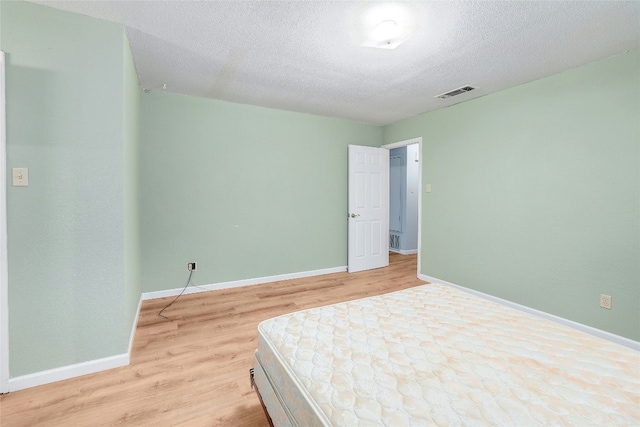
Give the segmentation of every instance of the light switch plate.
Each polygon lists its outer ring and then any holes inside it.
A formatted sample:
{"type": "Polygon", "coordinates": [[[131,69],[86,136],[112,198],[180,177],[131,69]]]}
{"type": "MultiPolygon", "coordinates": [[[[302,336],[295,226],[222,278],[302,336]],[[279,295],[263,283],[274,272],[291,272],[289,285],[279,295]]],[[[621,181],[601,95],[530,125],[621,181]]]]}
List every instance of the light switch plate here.
{"type": "Polygon", "coordinates": [[[28,168],[14,168],[12,169],[13,179],[13,186],[27,186],[29,185],[28,176],[28,168]]]}

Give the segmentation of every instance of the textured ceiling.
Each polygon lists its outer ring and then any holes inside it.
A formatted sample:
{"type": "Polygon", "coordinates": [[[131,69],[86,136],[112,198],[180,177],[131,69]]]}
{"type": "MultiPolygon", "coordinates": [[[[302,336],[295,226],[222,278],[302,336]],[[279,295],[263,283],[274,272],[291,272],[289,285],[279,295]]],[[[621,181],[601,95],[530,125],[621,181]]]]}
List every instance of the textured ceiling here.
{"type": "Polygon", "coordinates": [[[640,1],[430,1],[410,2],[320,1],[86,1],[33,1],[49,6],[123,24],[126,28],[142,88],[315,114],[383,125],[530,81],[640,46],[640,1]],[[368,37],[369,20],[390,19],[405,21],[413,34],[395,50],[360,46],[368,37]],[[477,86],[478,90],[445,100],[433,97],[464,85],[477,86]]]}

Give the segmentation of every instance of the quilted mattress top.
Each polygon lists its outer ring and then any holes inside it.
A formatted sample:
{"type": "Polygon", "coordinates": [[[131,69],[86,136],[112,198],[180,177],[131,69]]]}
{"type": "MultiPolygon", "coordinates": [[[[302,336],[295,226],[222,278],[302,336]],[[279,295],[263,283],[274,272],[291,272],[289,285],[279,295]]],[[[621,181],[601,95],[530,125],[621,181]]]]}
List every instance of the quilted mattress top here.
{"type": "Polygon", "coordinates": [[[302,311],[267,320],[259,325],[261,341],[273,354],[289,377],[290,384],[309,402],[321,424],[339,426],[464,425],[640,425],[640,352],[539,317],[480,298],[446,285],[431,284],[389,294],[302,311]]]}

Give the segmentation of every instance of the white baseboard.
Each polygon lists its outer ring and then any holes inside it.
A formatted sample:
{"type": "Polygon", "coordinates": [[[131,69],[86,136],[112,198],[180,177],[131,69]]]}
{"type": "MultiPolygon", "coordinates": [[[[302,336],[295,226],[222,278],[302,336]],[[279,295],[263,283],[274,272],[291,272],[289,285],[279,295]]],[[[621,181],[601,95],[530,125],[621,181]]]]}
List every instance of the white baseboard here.
{"type": "Polygon", "coordinates": [[[66,366],[17,377],[9,378],[9,391],[12,392],[28,388],[85,375],[128,365],[130,361],[129,354],[121,354],[108,357],[66,366]]]}
{"type": "Polygon", "coordinates": [[[67,379],[129,365],[132,348],[142,303],[142,296],[138,304],[134,321],[132,322],[128,348],[127,353],[107,357],[88,361],[21,376],[10,378],[8,382],[9,392],[16,391],[67,379]]]}
{"type": "Polygon", "coordinates": [[[134,320],[131,326],[131,330],[130,335],[128,347],[128,355],[130,356],[131,354],[134,340],[136,331],[137,329],[137,325],[142,304],[143,300],[141,294],[138,304],[134,320]]]}
{"type": "Polygon", "coordinates": [[[413,250],[404,250],[394,249],[390,248],[389,251],[403,255],[408,255],[417,254],[418,252],[418,250],[417,249],[413,250]]]}
{"type": "Polygon", "coordinates": [[[564,318],[539,310],[516,303],[497,297],[436,278],[421,274],[420,273],[419,278],[432,283],[441,283],[500,304],[550,320],[573,328],[615,343],[640,351],[640,342],[636,341],[586,325],[564,318]]]}
{"type": "MultiPolygon", "coordinates": [[[[178,295],[183,288],[177,288],[163,291],[142,293],[138,305],[134,321],[132,322],[127,353],[120,354],[61,367],[8,379],[8,392],[12,392],[93,373],[129,365],[130,357],[142,303],[145,300],[178,295]]],[[[347,266],[331,268],[251,279],[241,280],[201,286],[191,286],[184,293],[194,293],[267,283],[272,282],[348,271],[347,266]]]]}
{"type": "MultiPolygon", "coordinates": [[[[262,284],[274,282],[323,275],[348,271],[346,266],[330,268],[279,275],[233,281],[202,285],[190,285],[184,292],[184,294],[190,294],[246,286],[262,284]]],[[[142,300],[148,300],[179,295],[183,288],[175,288],[166,290],[146,292],[142,294],[142,300]]]]}

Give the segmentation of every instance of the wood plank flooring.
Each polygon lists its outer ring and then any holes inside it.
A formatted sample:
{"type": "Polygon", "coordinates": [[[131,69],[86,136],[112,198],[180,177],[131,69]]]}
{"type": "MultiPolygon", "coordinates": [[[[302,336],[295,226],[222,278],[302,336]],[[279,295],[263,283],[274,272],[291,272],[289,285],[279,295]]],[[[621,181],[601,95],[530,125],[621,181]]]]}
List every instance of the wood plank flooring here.
{"type": "Polygon", "coordinates": [[[253,354],[257,344],[257,324],[263,320],[289,312],[413,287],[425,283],[417,279],[417,256],[392,254],[387,268],[352,274],[340,273],[225,290],[184,295],[164,313],[170,320],[158,317],[158,311],[175,297],[145,301],[141,309],[129,366],[19,391],[0,396],[0,426],[107,426],[118,425],[263,427],[268,425],[257,397],[250,386],[248,370],[253,366],[253,354]]]}

